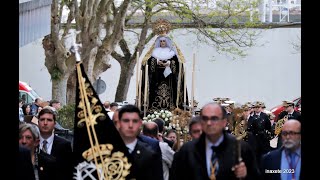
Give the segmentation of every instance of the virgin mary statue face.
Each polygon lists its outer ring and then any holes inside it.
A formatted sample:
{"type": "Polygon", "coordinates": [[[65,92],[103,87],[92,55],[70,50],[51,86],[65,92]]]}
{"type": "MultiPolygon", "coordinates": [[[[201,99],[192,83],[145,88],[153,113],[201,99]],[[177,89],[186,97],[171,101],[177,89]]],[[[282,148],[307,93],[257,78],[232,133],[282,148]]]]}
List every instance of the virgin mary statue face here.
{"type": "Polygon", "coordinates": [[[165,39],[160,39],[160,47],[166,47],[167,45],[167,44],[165,39]]]}

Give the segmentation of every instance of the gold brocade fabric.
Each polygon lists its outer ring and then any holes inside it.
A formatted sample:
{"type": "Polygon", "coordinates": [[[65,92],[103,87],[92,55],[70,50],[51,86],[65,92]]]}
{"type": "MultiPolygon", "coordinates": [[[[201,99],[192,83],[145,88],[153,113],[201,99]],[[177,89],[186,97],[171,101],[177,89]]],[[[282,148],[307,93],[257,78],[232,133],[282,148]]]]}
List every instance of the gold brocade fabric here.
{"type": "MultiPolygon", "coordinates": [[[[170,60],[170,68],[172,72],[169,76],[165,77],[163,73],[165,68],[157,64],[157,60],[151,56],[148,60],[148,76],[147,93],[143,92],[145,88],[141,88],[141,95],[143,98],[141,98],[141,109],[144,110],[144,104],[143,100],[145,95],[147,95],[147,104],[146,102],[147,111],[146,109],[147,114],[151,114],[156,111],[161,110],[167,110],[172,111],[178,107],[183,109],[183,101],[184,89],[183,82],[184,82],[182,78],[184,73],[181,67],[183,64],[178,62],[177,56],[173,56],[170,60]]],[[[142,87],[146,86],[145,85],[145,65],[142,66],[142,87]]]]}

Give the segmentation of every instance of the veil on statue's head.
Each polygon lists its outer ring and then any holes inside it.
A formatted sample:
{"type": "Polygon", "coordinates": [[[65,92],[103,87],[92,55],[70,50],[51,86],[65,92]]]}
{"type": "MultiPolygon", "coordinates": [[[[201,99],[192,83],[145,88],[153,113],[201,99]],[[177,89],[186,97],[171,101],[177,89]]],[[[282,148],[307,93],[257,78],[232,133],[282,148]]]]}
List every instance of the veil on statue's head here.
{"type": "Polygon", "coordinates": [[[181,52],[179,48],[176,45],[167,35],[171,29],[171,25],[169,21],[164,19],[158,19],[153,25],[153,33],[158,35],[154,43],[150,48],[146,54],[142,61],[143,66],[144,65],[150,57],[154,48],[160,47],[160,40],[164,39],[165,41],[166,39],[167,46],[174,51],[178,58],[179,62],[180,62],[184,63],[185,61],[184,57],[181,52]]]}
{"type": "Polygon", "coordinates": [[[160,46],[160,40],[165,40],[168,48],[171,50],[173,50],[177,56],[177,51],[175,46],[173,44],[171,39],[167,36],[166,36],[161,35],[157,37],[155,41],[154,48],[159,48],[160,46]]]}

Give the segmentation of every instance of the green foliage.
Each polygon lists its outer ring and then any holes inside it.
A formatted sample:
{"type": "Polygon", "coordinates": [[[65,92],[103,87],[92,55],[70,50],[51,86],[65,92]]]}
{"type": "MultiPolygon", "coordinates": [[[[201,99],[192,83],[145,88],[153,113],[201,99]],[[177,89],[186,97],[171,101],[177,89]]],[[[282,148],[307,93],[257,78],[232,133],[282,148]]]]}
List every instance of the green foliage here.
{"type": "Polygon", "coordinates": [[[59,80],[61,78],[62,74],[60,70],[59,71],[58,67],[55,66],[52,71],[51,76],[51,80],[59,80]]]}
{"type": "Polygon", "coordinates": [[[64,105],[59,111],[58,109],[58,120],[62,127],[66,128],[67,129],[73,130],[74,126],[75,107],[75,104],[64,105]]]}

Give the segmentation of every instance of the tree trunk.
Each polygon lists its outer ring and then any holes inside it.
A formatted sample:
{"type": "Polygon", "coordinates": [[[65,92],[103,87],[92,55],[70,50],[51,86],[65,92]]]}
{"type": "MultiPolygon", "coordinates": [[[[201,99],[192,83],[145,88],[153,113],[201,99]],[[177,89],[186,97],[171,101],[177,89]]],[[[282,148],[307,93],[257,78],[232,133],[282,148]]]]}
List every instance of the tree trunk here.
{"type": "Polygon", "coordinates": [[[71,73],[67,82],[67,104],[75,104],[76,96],[76,81],[77,83],[76,75],[76,71],[75,71],[71,73]]]}
{"type": "Polygon", "coordinates": [[[133,73],[135,64],[134,62],[136,61],[128,60],[126,62],[125,60],[123,64],[120,64],[121,68],[121,70],[119,82],[117,88],[116,94],[115,97],[115,101],[118,102],[124,101],[127,99],[127,95],[131,79],[131,78],[133,75],[133,73]],[[127,62],[132,62],[128,64],[127,62]]]}
{"type": "Polygon", "coordinates": [[[69,76],[65,75],[66,76],[61,77],[61,79],[57,80],[52,80],[52,99],[54,99],[58,100],[61,104],[62,106],[65,105],[66,105],[66,91],[67,81],[69,76]]]}

